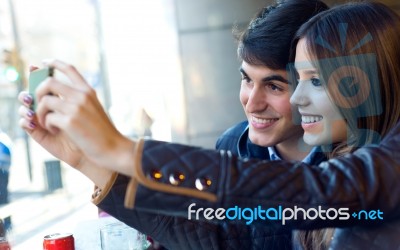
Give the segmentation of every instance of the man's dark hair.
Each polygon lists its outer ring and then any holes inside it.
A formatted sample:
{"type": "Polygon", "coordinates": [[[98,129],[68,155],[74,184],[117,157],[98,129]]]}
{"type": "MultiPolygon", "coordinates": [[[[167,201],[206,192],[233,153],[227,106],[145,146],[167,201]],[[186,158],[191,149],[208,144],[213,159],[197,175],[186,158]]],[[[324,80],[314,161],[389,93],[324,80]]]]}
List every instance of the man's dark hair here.
{"type": "Polygon", "coordinates": [[[285,69],[289,59],[291,41],[295,35],[300,26],[316,14],[328,9],[326,4],[318,0],[292,0],[278,1],[274,4],[264,8],[253,18],[247,28],[243,31],[234,30],[234,34],[238,41],[238,54],[239,58],[253,65],[263,65],[275,70],[280,69],[285,69]]]}

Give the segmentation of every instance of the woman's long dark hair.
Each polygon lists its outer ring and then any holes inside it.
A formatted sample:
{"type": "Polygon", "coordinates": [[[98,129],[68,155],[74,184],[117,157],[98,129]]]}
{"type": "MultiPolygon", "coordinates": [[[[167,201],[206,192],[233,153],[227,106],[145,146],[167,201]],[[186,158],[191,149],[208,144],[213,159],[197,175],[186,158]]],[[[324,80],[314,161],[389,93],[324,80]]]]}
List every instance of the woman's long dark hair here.
{"type": "MultiPolygon", "coordinates": [[[[365,144],[376,143],[400,120],[400,45],[399,41],[400,29],[400,17],[388,7],[380,3],[364,2],[350,3],[335,7],[316,16],[300,28],[292,45],[291,60],[295,54],[295,47],[299,39],[305,39],[307,52],[315,66],[319,71],[320,77],[332,101],[336,104],[347,123],[349,135],[347,141],[335,145],[328,157],[336,157],[352,151],[365,144]]],[[[332,229],[302,231],[298,233],[305,249],[324,249],[328,247],[333,233],[332,229]]]]}
{"type": "MultiPolygon", "coordinates": [[[[300,38],[306,39],[306,47],[315,67],[319,69],[320,77],[332,100],[338,107],[342,115],[347,121],[351,135],[345,145],[352,151],[358,147],[371,143],[376,143],[398,122],[400,115],[400,46],[398,41],[400,32],[400,17],[388,7],[380,3],[360,2],[338,6],[316,16],[300,28],[293,43],[291,56],[293,60],[295,53],[295,45],[300,38]],[[346,79],[356,84],[345,84],[346,79]]],[[[340,151],[332,156],[340,155],[340,151]]]]}

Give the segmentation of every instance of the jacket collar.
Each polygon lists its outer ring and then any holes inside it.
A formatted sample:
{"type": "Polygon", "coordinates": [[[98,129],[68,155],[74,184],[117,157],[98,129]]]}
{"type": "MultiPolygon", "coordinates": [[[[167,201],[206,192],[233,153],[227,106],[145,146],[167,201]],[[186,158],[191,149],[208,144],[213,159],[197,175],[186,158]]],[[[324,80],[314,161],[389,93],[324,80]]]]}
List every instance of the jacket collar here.
{"type": "Polygon", "coordinates": [[[248,136],[248,133],[249,127],[247,124],[247,126],[243,131],[239,137],[238,143],[237,146],[238,155],[242,158],[255,158],[269,160],[269,156],[268,147],[263,147],[255,144],[251,142],[248,136]]]}
{"type": "MultiPolygon", "coordinates": [[[[270,155],[268,147],[263,147],[255,144],[251,142],[248,135],[249,126],[248,124],[239,137],[237,145],[237,149],[239,157],[244,158],[255,158],[259,159],[270,160],[270,155]]],[[[322,151],[319,146],[313,148],[310,153],[303,161],[309,164],[318,164],[323,161],[327,160],[326,155],[322,151]]]]}

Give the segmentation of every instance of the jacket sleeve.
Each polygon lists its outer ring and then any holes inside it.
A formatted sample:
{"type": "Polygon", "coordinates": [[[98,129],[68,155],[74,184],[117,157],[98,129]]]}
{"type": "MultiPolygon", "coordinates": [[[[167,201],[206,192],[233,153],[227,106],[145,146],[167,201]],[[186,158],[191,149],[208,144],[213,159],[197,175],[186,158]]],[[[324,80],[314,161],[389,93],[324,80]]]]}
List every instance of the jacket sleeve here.
{"type": "MultiPolygon", "coordinates": [[[[210,247],[213,249],[219,249],[218,245],[220,244],[217,238],[218,234],[218,225],[210,223],[189,221],[185,218],[165,215],[158,213],[151,213],[134,209],[128,209],[124,207],[125,192],[130,178],[116,173],[110,181],[110,187],[103,191],[102,197],[94,197],[94,203],[100,208],[119,220],[160,242],[169,249],[206,249],[210,247]]],[[[95,195],[100,192],[95,192],[95,195]]]]}
{"type": "Polygon", "coordinates": [[[128,209],[123,206],[126,188],[131,178],[119,174],[114,176],[111,181],[112,185],[107,189],[107,193],[98,201],[96,197],[94,201],[99,208],[100,208],[119,220],[151,237],[159,242],[168,249],[291,249],[291,234],[290,230],[269,228],[265,227],[254,230],[254,227],[243,224],[221,223],[213,223],[205,221],[200,221],[190,220],[177,216],[170,216],[159,213],[155,213],[147,212],[136,209],[128,209]]]}
{"type": "MultiPolygon", "coordinates": [[[[332,208],[348,208],[350,213],[366,210],[378,210],[383,212],[385,221],[400,217],[400,189],[399,185],[400,175],[400,154],[395,152],[400,146],[400,122],[379,145],[366,146],[349,155],[322,163],[316,167],[297,162],[248,160],[235,158],[229,152],[208,150],[194,147],[155,141],[146,141],[139,146],[135,168],[135,177],[130,180],[136,184],[127,189],[126,206],[140,210],[188,218],[189,214],[188,208],[223,208],[228,209],[236,206],[242,208],[296,208],[325,210],[332,208]]],[[[351,217],[346,220],[325,220],[318,218],[311,220],[289,220],[286,225],[296,228],[311,228],[332,226],[336,227],[368,223],[372,222],[351,217]]],[[[265,225],[281,223],[273,220],[259,221],[265,225]]]]}

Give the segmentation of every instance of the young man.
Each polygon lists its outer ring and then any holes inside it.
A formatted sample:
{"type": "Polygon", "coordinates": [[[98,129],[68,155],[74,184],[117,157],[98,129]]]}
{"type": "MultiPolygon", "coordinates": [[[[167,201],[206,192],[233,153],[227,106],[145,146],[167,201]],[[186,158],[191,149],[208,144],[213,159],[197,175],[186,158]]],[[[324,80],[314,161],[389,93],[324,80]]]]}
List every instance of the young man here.
{"type": "Polygon", "coordinates": [[[242,77],[240,93],[240,98],[247,120],[236,125],[226,131],[218,140],[216,145],[217,149],[230,150],[233,154],[246,158],[257,158],[269,160],[296,160],[316,164],[324,160],[324,155],[318,152],[317,148],[311,148],[305,145],[302,139],[303,133],[300,123],[293,120],[296,115],[297,109],[291,107],[289,101],[291,94],[286,68],[289,62],[289,52],[292,39],[300,26],[312,16],[328,8],[321,1],[296,0],[284,2],[264,8],[252,21],[245,31],[237,35],[239,41],[238,56],[243,60],[240,70],[242,77]]]}

